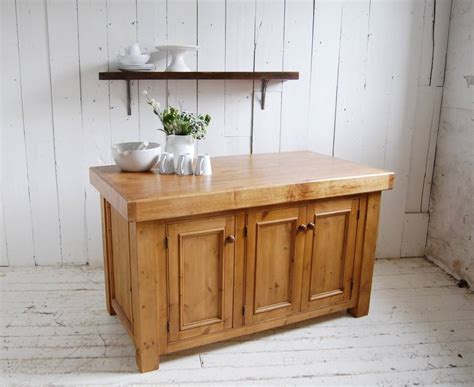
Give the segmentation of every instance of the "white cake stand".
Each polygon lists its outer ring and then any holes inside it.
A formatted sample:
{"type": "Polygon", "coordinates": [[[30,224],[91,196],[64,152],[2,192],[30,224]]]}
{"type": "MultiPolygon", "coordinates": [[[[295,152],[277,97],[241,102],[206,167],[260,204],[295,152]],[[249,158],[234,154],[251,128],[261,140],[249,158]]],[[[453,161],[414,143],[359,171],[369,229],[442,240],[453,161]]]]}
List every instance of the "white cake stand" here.
{"type": "Polygon", "coordinates": [[[195,45],[162,45],[155,47],[160,51],[167,51],[170,55],[170,62],[168,66],[165,71],[168,72],[189,72],[190,70],[186,64],[184,60],[184,56],[186,52],[193,51],[197,51],[199,47],[195,45]]]}

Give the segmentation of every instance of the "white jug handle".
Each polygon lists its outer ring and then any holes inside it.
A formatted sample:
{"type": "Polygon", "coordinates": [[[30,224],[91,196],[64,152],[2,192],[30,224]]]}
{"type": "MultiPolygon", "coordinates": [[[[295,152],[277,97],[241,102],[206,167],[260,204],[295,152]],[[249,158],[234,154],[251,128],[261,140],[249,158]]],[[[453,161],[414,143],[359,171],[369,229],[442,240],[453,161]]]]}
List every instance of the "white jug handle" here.
{"type": "Polygon", "coordinates": [[[164,154],[161,159],[160,161],[160,165],[159,168],[161,172],[164,172],[164,166],[167,156],[168,155],[164,154]]]}
{"type": "Polygon", "coordinates": [[[202,166],[204,162],[204,158],[202,158],[204,157],[200,158],[198,168],[198,173],[200,176],[203,172],[202,166]]]}

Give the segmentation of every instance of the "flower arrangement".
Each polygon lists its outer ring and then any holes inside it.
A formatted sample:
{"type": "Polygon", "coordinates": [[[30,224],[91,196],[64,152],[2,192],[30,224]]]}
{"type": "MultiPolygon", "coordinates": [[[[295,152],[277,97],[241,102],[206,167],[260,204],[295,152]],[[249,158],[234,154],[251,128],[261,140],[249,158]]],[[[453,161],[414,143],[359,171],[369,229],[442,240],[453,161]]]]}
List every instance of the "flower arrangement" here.
{"type": "Polygon", "coordinates": [[[205,138],[211,118],[208,114],[203,115],[182,111],[174,107],[170,106],[162,110],[160,108],[160,104],[152,98],[149,98],[147,91],[143,91],[143,93],[147,99],[147,103],[152,107],[154,114],[158,116],[163,125],[163,129],[158,129],[163,131],[168,135],[191,135],[195,139],[200,140],[205,138]]]}

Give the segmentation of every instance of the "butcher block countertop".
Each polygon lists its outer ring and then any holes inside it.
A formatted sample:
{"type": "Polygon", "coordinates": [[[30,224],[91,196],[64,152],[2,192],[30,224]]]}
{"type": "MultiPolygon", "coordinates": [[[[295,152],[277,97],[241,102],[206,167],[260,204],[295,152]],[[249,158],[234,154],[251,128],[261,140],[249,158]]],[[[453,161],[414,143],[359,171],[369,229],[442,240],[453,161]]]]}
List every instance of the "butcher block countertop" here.
{"type": "Polygon", "coordinates": [[[141,173],[121,172],[117,166],[90,167],[90,179],[92,184],[123,217],[131,222],[164,219],[223,211],[340,196],[387,190],[393,187],[394,173],[311,152],[303,151],[252,155],[217,157],[212,158],[213,176],[193,176],[161,175],[156,171],[141,173]]]}

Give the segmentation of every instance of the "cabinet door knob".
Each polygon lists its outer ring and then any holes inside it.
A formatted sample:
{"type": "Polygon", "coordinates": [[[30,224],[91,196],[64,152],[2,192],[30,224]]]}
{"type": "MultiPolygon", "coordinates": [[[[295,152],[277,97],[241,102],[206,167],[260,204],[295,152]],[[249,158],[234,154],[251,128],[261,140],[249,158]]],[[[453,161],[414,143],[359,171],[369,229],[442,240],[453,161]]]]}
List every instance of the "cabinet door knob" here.
{"type": "Polygon", "coordinates": [[[236,239],[234,235],[231,235],[227,237],[226,240],[227,243],[233,243],[237,240],[236,239]]]}
{"type": "Polygon", "coordinates": [[[310,230],[314,230],[315,228],[315,224],[313,222],[309,222],[311,223],[308,223],[307,228],[310,230]]]}
{"type": "Polygon", "coordinates": [[[297,230],[300,232],[304,232],[307,231],[307,226],[305,224],[301,224],[299,225],[297,230]]]}

